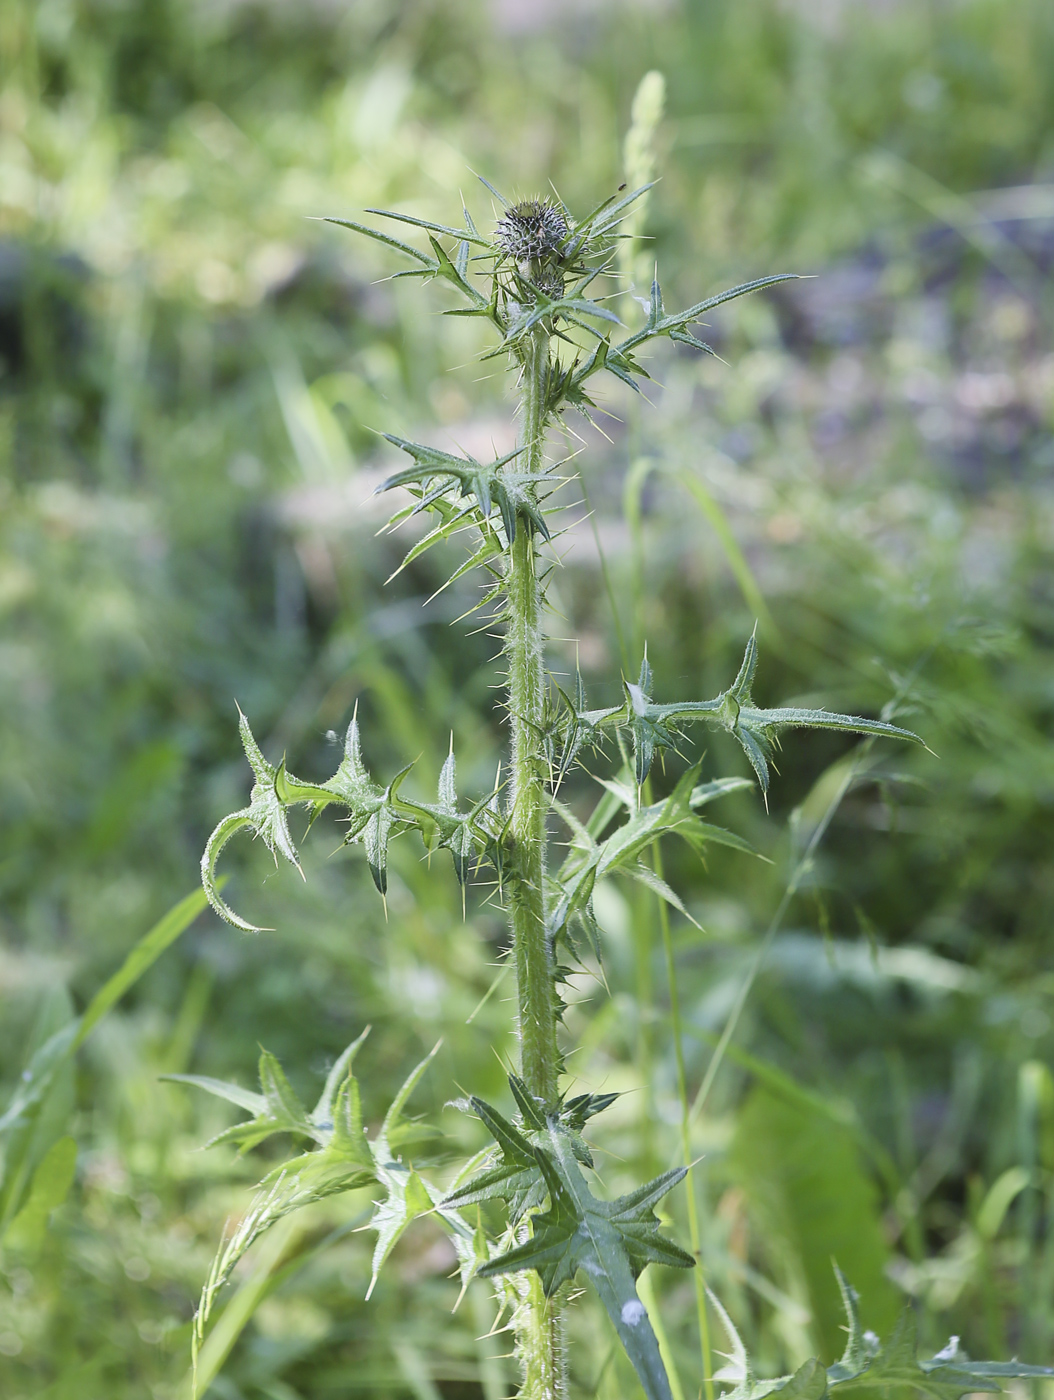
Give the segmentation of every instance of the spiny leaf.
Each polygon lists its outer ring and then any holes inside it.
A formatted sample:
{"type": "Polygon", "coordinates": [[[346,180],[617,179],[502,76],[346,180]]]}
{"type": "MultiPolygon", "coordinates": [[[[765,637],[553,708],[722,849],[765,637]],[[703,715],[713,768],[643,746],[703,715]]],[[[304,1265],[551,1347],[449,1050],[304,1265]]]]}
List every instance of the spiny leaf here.
{"type": "Polygon", "coordinates": [[[645,653],[637,685],[625,681],[627,721],[633,744],[636,782],[641,787],[649,774],[656,750],[676,750],[676,738],[664,720],[654,718],[649,712],[655,708],[651,704],[652,673],[645,653]]]}
{"type": "Polygon", "coordinates": [[[436,223],[408,215],[377,208],[367,208],[364,212],[398,221],[428,230],[435,233],[444,234],[485,247],[490,247],[488,240],[477,234],[469,221],[468,229],[460,229],[436,223]]]}
{"type": "MultiPolygon", "coordinates": [[[[333,1195],[375,1184],[385,1190],[371,1221],[378,1234],[370,1293],[382,1264],[413,1218],[440,1207],[442,1194],[392,1151],[392,1140],[398,1135],[406,1102],[437,1051],[438,1046],[410,1073],[389,1109],[381,1129],[373,1143],[364,1135],[358,1084],[352,1072],[353,1061],[365,1037],[366,1031],[341,1054],[330,1072],[317,1106],[309,1119],[275,1058],[264,1051],[259,1065],[263,1094],[256,1095],[202,1076],[170,1076],[223,1096],[256,1114],[254,1118],[214,1140],[240,1141],[245,1149],[274,1132],[289,1131],[314,1138],[319,1146],[277,1167],[265,1177],[236,1233],[220,1247],[204,1291],[196,1322],[195,1345],[199,1345],[214,1296],[247,1249],[276,1221],[304,1206],[333,1195]]],[[[457,1213],[441,1208],[437,1211],[448,1231],[455,1236],[465,1271],[476,1267],[474,1232],[457,1213]]]]}
{"type": "Polygon", "coordinates": [[[750,790],[753,786],[752,782],[748,779],[740,777],[729,777],[716,779],[697,786],[693,789],[689,803],[694,811],[719,797],[734,791],[750,790]]]}
{"type": "Polygon", "coordinates": [[[429,233],[428,238],[436,258],[436,275],[444,277],[448,281],[472,304],[473,308],[486,315],[490,310],[489,302],[477,289],[467,282],[463,274],[450,258],[433,234],[429,233]]]}
{"type": "Polygon", "coordinates": [[[532,287],[534,305],[522,307],[510,322],[502,348],[508,349],[520,343],[534,327],[543,321],[567,320],[600,337],[600,333],[577,318],[587,315],[617,325],[622,324],[615,313],[593,301],[586,298],[571,296],[549,297],[540,288],[532,287]]]}
{"type": "MultiPolygon", "coordinates": [[[[602,339],[593,349],[586,359],[573,367],[573,374],[562,397],[577,406],[592,406],[582,387],[586,380],[602,369],[606,369],[635,391],[641,392],[637,380],[651,377],[644,368],[626,351],[620,347],[613,347],[607,339],[602,339]]],[[[554,410],[558,405],[558,400],[553,404],[554,410]]]]}
{"type": "Polygon", "coordinates": [[[346,733],[342,759],[336,774],[322,786],[331,792],[353,811],[367,808],[381,797],[381,790],[373,784],[363,761],[361,750],[361,739],[357,716],[357,703],[346,733]]]}
{"type": "Polygon", "coordinates": [[[245,1152],[275,1134],[284,1132],[313,1139],[323,1145],[328,1139],[308,1120],[306,1112],[282,1071],[276,1058],[264,1049],[259,1059],[259,1076],[262,1092],[258,1094],[207,1076],[185,1075],[169,1075],[160,1077],[176,1082],[186,1083],[229,1101],[251,1113],[251,1120],[234,1125],[210,1140],[208,1147],[224,1143],[237,1144],[241,1152],[245,1152]]]}
{"type": "Polygon", "coordinates": [[[599,875],[625,867],[634,861],[654,839],[665,834],[675,834],[699,850],[709,841],[714,841],[754,855],[752,847],[740,837],[703,821],[695,815],[692,804],[699,767],[697,763],[682,775],[672,793],[667,797],[638,809],[600,845],[599,875]]]}
{"type": "Polygon", "coordinates": [[[613,204],[605,201],[585,223],[593,235],[602,235],[608,232],[624,219],[629,207],[654,187],[657,181],[650,181],[631,192],[613,204]]]}
{"type": "Polygon", "coordinates": [[[686,1173],[683,1168],[669,1172],[635,1192],[611,1202],[603,1202],[592,1194],[575,1157],[568,1131],[555,1115],[548,1119],[547,1146],[533,1149],[548,1192],[550,1207],[532,1218],[533,1237],[480,1266],[479,1275],[488,1277],[532,1268],[538,1273],[548,1297],[582,1270],[593,1283],[650,1400],[670,1400],[671,1391],[653,1330],[635,1288],[635,1279],[649,1261],[677,1267],[693,1267],[694,1258],[661,1235],[652,1208],[686,1173]]]}
{"type": "Polygon", "coordinates": [[[875,1351],[866,1338],[860,1323],[858,1303],[858,1295],[835,1262],[833,1266],[847,1320],[847,1340],[842,1358],[830,1368],[828,1373],[832,1381],[848,1379],[858,1374],[869,1365],[875,1351]]]}
{"type": "Polygon", "coordinates": [[[612,1105],[620,1095],[616,1092],[607,1092],[603,1093],[588,1093],[576,1096],[565,1103],[561,1109],[561,1118],[571,1131],[581,1132],[588,1120],[612,1105]]]}
{"type": "Polygon", "coordinates": [[[384,896],[387,891],[387,869],[388,845],[395,819],[388,804],[382,802],[368,819],[360,835],[349,839],[352,841],[361,840],[364,847],[370,872],[377,890],[384,896]]]}
{"type": "Polygon", "coordinates": [[[905,1386],[939,1400],[958,1400],[964,1393],[982,1391],[998,1392],[1000,1387],[989,1378],[972,1376],[950,1364],[941,1363],[925,1371],[919,1364],[917,1356],[917,1324],[910,1305],[900,1317],[888,1342],[870,1356],[857,1375],[829,1377],[831,1386],[843,1390],[862,1386],[873,1387],[905,1386]]]}
{"type": "Polygon", "coordinates": [[[723,728],[737,738],[753,767],[764,792],[768,787],[768,757],[777,746],[779,732],[786,728],[816,728],[888,737],[922,743],[916,734],[886,722],[820,710],[793,708],[760,709],[753,704],[751,689],[757,662],[756,638],[753,634],[748,642],[739,672],[731,687],[713,701],[692,704],[650,705],[647,712],[659,723],[703,721],[723,728]]]}
{"type": "Polygon", "coordinates": [[[351,220],[330,216],[324,216],[323,221],[337,225],[359,233],[388,246],[414,259],[430,271],[437,271],[438,268],[433,259],[429,258],[414,247],[379,231],[351,220]]]}
{"type": "Polygon", "coordinates": [[[203,888],[212,907],[226,921],[247,932],[262,931],[236,915],[220,896],[215,878],[216,861],[224,846],[237,831],[247,826],[262,839],[277,863],[279,853],[300,870],[297,853],[289,832],[285,806],[275,789],[277,770],[267,762],[257,744],[244,714],[239,709],[239,727],[244,748],[255,778],[248,807],[230,815],[218,824],[207,842],[201,865],[203,888]]]}
{"type": "Polygon", "coordinates": [[[235,1104],[258,1117],[267,1114],[267,1102],[263,1094],[244,1089],[237,1085],[206,1076],[179,1074],[160,1075],[162,1080],[189,1084],[235,1104]]]}
{"type": "Polygon", "coordinates": [[[710,1304],[721,1321],[732,1347],[732,1351],[726,1354],[729,1364],[716,1373],[715,1379],[736,1382],[732,1389],[725,1392],[720,1400],[760,1400],[764,1397],[779,1395],[786,1400],[822,1400],[827,1388],[827,1375],[821,1363],[815,1358],[807,1360],[793,1375],[772,1379],[756,1379],[746,1350],[737,1330],[724,1307],[713,1293],[707,1289],[710,1304]]]}
{"type": "Polygon", "coordinates": [[[438,501],[431,507],[443,516],[442,522],[411,547],[400,564],[386,582],[390,582],[412,563],[437,544],[447,540],[460,531],[478,522],[476,508],[471,502],[458,508],[447,506],[446,510],[442,509],[445,503],[438,501]]]}
{"type": "Polygon", "coordinates": [[[378,1232],[372,1262],[372,1274],[366,1297],[370,1298],[377,1282],[380,1271],[398,1240],[415,1218],[432,1210],[434,1203],[426,1185],[417,1172],[398,1163],[382,1164],[382,1184],[387,1188],[387,1197],[376,1206],[371,1222],[371,1228],[378,1232]]]}
{"type": "Polygon", "coordinates": [[[1025,1364],[1015,1360],[1000,1362],[972,1361],[961,1347],[957,1337],[952,1337],[944,1349],[929,1360],[922,1359],[919,1363],[924,1371],[931,1372],[947,1364],[953,1365],[956,1370],[975,1378],[1004,1379],[1020,1378],[1049,1379],[1054,1375],[1054,1368],[1025,1364]]]}
{"type": "MultiPolygon", "coordinates": [[[[242,1256],[265,1231],[287,1214],[334,1195],[380,1182],[388,1194],[374,1211],[373,1223],[380,1236],[374,1254],[374,1272],[367,1297],[372,1292],[379,1269],[404,1230],[415,1217],[434,1208],[440,1191],[427,1185],[418,1174],[359,1138],[350,1153],[338,1130],[328,1146],[299,1157],[277,1168],[264,1179],[235,1234],[220,1247],[202,1295],[195,1321],[195,1350],[199,1347],[214,1298],[242,1256]]],[[[458,1216],[443,1217],[445,1225],[456,1237],[471,1236],[470,1228],[458,1216]]]]}
{"type": "Polygon", "coordinates": [[[265,1049],[260,1055],[259,1070],[260,1083],[270,1115],[277,1121],[287,1123],[291,1130],[309,1132],[310,1128],[305,1109],[286,1077],[276,1057],[265,1049]]]}
{"type": "Polygon", "coordinates": [[[751,690],[758,655],[755,635],[750,637],[740,669],[732,685],[713,700],[656,704],[651,698],[651,676],[645,660],[638,683],[625,683],[626,704],[596,721],[597,727],[628,729],[633,743],[636,780],[641,785],[649,771],[656,751],[676,747],[679,726],[700,721],[726,730],[738,740],[754,770],[759,784],[766,793],[769,785],[768,759],[777,746],[781,730],[791,728],[818,728],[922,742],[916,734],[886,722],[851,715],[793,707],[762,709],[754,705],[751,690]]]}
{"type": "Polygon", "coordinates": [[[456,876],[462,888],[466,884],[474,857],[485,852],[488,842],[487,834],[479,824],[481,816],[488,808],[490,794],[481,800],[466,814],[459,812],[456,788],[456,764],[451,737],[451,748],[440,774],[437,803],[422,803],[404,799],[404,803],[434,824],[436,838],[433,848],[451,850],[456,876]]]}
{"type": "MultiPolygon", "coordinates": [[[[639,860],[642,854],[659,836],[674,834],[701,851],[709,841],[751,854],[757,854],[740,836],[699,819],[692,804],[700,765],[696,765],[684,774],[668,797],[639,809],[632,792],[619,789],[617,784],[605,784],[616,789],[616,802],[624,801],[631,815],[601,843],[589,826],[583,827],[566,808],[554,800],[552,804],[572,829],[571,849],[553,880],[555,892],[548,923],[550,936],[556,941],[566,937],[572,918],[581,917],[587,929],[595,926],[590,908],[595,881],[611,873],[622,873],[644,883],[686,916],[688,911],[672,888],[639,860]]],[[[599,959],[599,945],[594,949],[599,959]]]]}
{"type": "Polygon", "coordinates": [[[392,1102],[383,1122],[378,1141],[389,1142],[397,1133],[402,1123],[403,1110],[414,1090],[442,1046],[442,1040],[438,1040],[432,1049],[414,1068],[407,1077],[392,1102]]]}
{"type": "Polygon", "coordinates": [[[500,1149],[501,1161],[486,1168],[447,1195],[443,1203],[446,1208],[453,1210],[492,1199],[501,1199],[507,1203],[510,1224],[516,1225],[528,1210],[536,1209],[543,1203],[546,1187],[537,1164],[532,1145],[525,1136],[497,1111],[480,1099],[474,1097],[469,1101],[473,1111],[480,1117],[500,1149]]]}
{"type": "Polygon", "coordinates": [[[739,1333],[726,1310],[714,1293],[707,1286],[706,1293],[712,1307],[722,1324],[731,1347],[731,1351],[720,1353],[726,1357],[729,1364],[721,1369],[714,1378],[720,1380],[734,1380],[736,1384],[733,1390],[725,1393],[723,1400],[750,1400],[754,1384],[753,1372],[748,1354],[739,1333]]]}
{"type": "MultiPolygon", "coordinates": [[[[361,1098],[358,1083],[354,1076],[349,1072],[337,1095],[331,1120],[332,1134],[329,1144],[331,1151],[337,1156],[352,1162],[361,1168],[372,1181],[375,1177],[375,1166],[370,1146],[366,1139],[362,1117],[361,1098]]],[[[324,1133],[330,1124],[319,1124],[319,1130],[324,1133]]]]}
{"type": "Polygon", "coordinates": [[[588,405],[583,388],[585,381],[601,370],[607,370],[639,393],[637,380],[651,377],[632,354],[639,346],[656,338],[667,337],[713,355],[714,349],[685,329],[707,311],[736,298],[794,278],[797,274],[780,274],[752,280],[717,294],[683,311],[671,315],[666,313],[657,278],[653,283],[647,318],[640,329],[613,345],[602,339],[566,383],[559,386],[562,392],[559,399],[550,393],[547,398],[555,412],[562,401],[588,405]]]}
{"type": "Polygon", "coordinates": [[[561,781],[576,761],[584,747],[598,748],[602,740],[602,724],[620,711],[620,706],[592,710],[588,708],[585,687],[580,671],[576,670],[575,687],[573,700],[558,685],[557,689],[565,709],[555,724],[561,741],[561,747],[554,786],[559,787],[561,781]]]}
{"type": "Polygon", "coordinates": [[[336,1100],[340,1092],[345,1089],[348,1082],[355,1083],[352,1068],[357,1054],[370,1032],[371,1027],[367,1025],[360,1035],[339,1056],[328,1073],[322,1093],[311,1115],[311,1120],[314,1126],[323,1131],[333,1126],[336,1100]]]}
{"type": "Polygon", "coordinates": [[[778,1382],[767,1394],[774,1396],[778,1395],[783,1400],[821,1400],[827,1389],[827,1376],[822,1364],[817,1358],[810,1358],[792,1375],[778,1382]]]}
{"type": "Polygon", "coordinates": [[[540,1132],[545,1131],[547,1125],[543,1101],[530,1093],[526,1083],[520,1076],[510,1072],[508,1078],[510,1087],[525,1126],[531,1130],[540,1132]]]}
{"type": "Polygon", "coordinates": [[[499,201],[503,207],[508,207],[510,201],[503,195],[483,176],[477,174],[477,177],[485,186],[499,201]]]}
{"type": "MultiPolygon", "coordinates": [[[[797,274],[777,274],[760,278],[741,284],[710,297],[683,311],[669,315],[665,313],[657,279],[653,283],[651,302],[648,318],[642,328],[618,344],[615,349],[623,354],[648,340],[680,332],[688,325],[698,320],[705,312],[736,298],[790,280],[797,280],[797,274]]],[[[695,342],[712,355],[713,350],[699,342],[695,342]]]]}
{"type": "Polygon", "coordinates": [[[393,1151],[393,1140],[398,1136],[406,1103],[443,1042],[438,1042],[434,1048],[410,1073],[393,1102],[371,1147],[376,1179],[387,1194],[377,1204],[370,1225],[378,1234],[373,1257],[372,1277],[366,1297],[371,1297],[381,1268],[399,1239],[415,1218],[434,1209],[447,1227],[454,1235],[472,1241],[474,1233],[464,1220],[443,1202],[443,1192],[426,1181],[393,1151]]]}
{"type": "Polygon", "coordinates": [[[407,828],[408,822],[402,805],[397,805],[398,789],[413,764],[403,768],[381,794],[370,798],[359,811],[352,811],[345,844],[361,843],[365,851],[368,865],[377,890],[384,896],[387,891],[388,846],[391,838],[407,828]]]}
{"type": "Polygon", "coordinates": [[[518,521],[522,519],[532,530],[550,539],[548,527],[531,494],[537,486],[552,481],[548,476],[507,470],[508,466],[524,449],[517,448],[485,466],[471,457],[461,457],[402,439],[391,434],[384,434],[387,440],[413,457],[417,466],[393,474],[376,489],[380,492],[397,487],[418,488],[421,498],[414,510],[437,509],[437,503],[456,490],[458,500],[475,497],[481,526],[487,525],[495,505],[499,511],[509,545],[515,541],[518,521]]]}
{"type": "Polygon", "coordinates": [[[277,863],[279,853],[300,870],[297,853],[289,832],[287,811],[290,806],[305,805],[312,807],[314,816],[330,803],[341,802],[350,809],[351,842],[362,837],[367,846],[375,881],[384,893],[387,841],[394,828],[401,831],[407,822],[398,818],[392,806],[395,790],[408,769],[404,769],[384,792],[372,785],[361,758],[357,720],[353,717],[347,733],[344,756],[337,774],[322,785],[308,784],[289,774],[283,761],[277,768],[267,762],[255,740],[246,717],[240,712],[239,726],[245,751],[255,778],[248,807],[225,817],[211,834],[202,858],[202,884],[211,905],[224,919],[247,932],[261,931],[234,913],[220,897],[215,877],[216,860],[226,843],[239,830],[247,826],[264,841],[277,863]]]}
{"type": "Polygon", "coordinates": [[[666,880],[641,860],[623,866],[624,873],[641,883],[691,921],[695,923],[680,897],[666,880]]]}
{"type": "MultiPolygon", "coordinates": [[[[510,1223],[516,1225],[527,1210],[539,1208],[544,1201],[546,1185],[537,1161],[536,1148],[548,1141],[549,1117],[542,1102],[531,1095],[524,1081],[517,1075],[509,1074],[509,1083],[521,1117],[521,1127],[515,1126],[484,1100],[471,1098],[470,1106],[487,1128],[501,1151],[501,1163],[487,1163],[481,1174],[462,1178],[444,1201],[445,1206],[457,1209],[489,1199],[504,1199],[507,1204],[510,1223]]],[[[584,1165],[593,1166],[591,1152],[581,1136],[586,1121],[609,1106],[619,1096],[609,1093],[579,1095],[556,1106],[556,1118],[569,1138],[573,1154],[584,1165]]]]}
{"type": "Polygon", "coordinates": [[[847,1344],[841,1359],[826,1370],[830,1388],[840,1390],[906,1387],[938,1400],[958,1400],[962,1395],[974,1392],[998,1392],[1000,1378],[1054,1378],[1054,1368],[1028,1365],[1018,1362],[973,1362],[959,1346],[958,1338],[953,1338],[944,1350],[928,1360],[919,1360],[917,1353],[917,1321],[911,1306],[905,1309],[885,1345],[861,1329],[855,1291],[835,1264],[835,1270],[847,1317],[847,1344]]]}

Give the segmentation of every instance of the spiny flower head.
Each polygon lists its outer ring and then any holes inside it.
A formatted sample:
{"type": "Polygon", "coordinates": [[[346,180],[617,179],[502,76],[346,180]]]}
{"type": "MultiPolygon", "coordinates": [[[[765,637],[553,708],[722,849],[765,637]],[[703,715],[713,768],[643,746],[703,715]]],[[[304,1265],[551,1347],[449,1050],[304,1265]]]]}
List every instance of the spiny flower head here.
{"type": "Polygon", "coordinates": [[[503,253],[518,263],[558,260],[561,244],[569,232],[567,221],[562,210],[546,199],[524,200],[509,207],[497,224],[496,242],[503,253]]]}

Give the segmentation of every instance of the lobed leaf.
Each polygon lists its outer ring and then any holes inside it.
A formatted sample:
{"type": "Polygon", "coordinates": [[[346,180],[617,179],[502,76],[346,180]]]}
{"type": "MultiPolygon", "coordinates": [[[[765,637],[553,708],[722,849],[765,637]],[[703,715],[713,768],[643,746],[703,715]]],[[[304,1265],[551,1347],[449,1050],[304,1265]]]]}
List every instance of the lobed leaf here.
{"type": "Polygon", "coordinates": [[[507,349],[519,343],[537,325],[546,320],[555,320],[559,318],[570,320],[588,330],[592,328],[574,318],[586,315],[617,325],[623,324],[614,312],[589,299],[573,296],[549,298],[540,288],[532,287],[534,301],[530,307],[521,307],[508,326],[502,348],[507,349]]]}
{"type": "MultiPolygon", "coordinates": [[[[461,1217],[444,1203],[442,1190],[428,1183],[393,1151],[392,1140],[398,1135],[406,1103],[441,1046],[441,1040],[409,1075],[396,1096],[371,1147],[376,1180],[387,1194],[376,1206],[370,1226],[379,1233],[373,1256],[372,1278],[366,1296],[371,1296],[381,1269],[398,1240],[412,1222],[421,1214],[435,1212],[455,1238],[470,1243],[474,1240],[474,1232],[461,1217]]],[[[463,1242],[463,1247],[467,1262],[468,1251],[463,1242]]]]}
{"type": "Polygon", "coordinates": [[[262,1092],[258,1094],[235,1085],[204,1076],[175,1074],[160,1076],[166,1080],[189,1084],[235,1104],[254,1115],[249,1121],[233,1125],[209,1141],[208,1146],[230,1143],[238,1145],[240,1152],[245,1152],[275,1134],[284,1132],[313,1139],[325,1147],[331,1134],[323,1134],[308,1118],[304,1107],[288,1082],[276,1058],[264,1049],[260,1056],[258,1073],[262,1092]]]}
{"type": "Polygon", "coordinates": [[[482,314],[489,314],[491,310],[490,303],[479,291],[466,281],[465,277],[459,269],[451,260],[446,252],[433,234],[429,233],[428,237],[436,259],[435,275],[443,277],[447,280],[472,303],[472,307],[482,314]]]}
{"type": "Polygon", "coordinates": [[[499,1112],[480,1099],[473,1097],[470,1101],[471,1108],[479,1116],[499,1147],[502,1159],[460,1185],[446,1196],[443,1203],[446,1208],[456,1210],[488,1200],[501,1199],[507,1203],[510,1224],[516,1225],[528,1210],[539,1208],[544,1201],[545,1184],[540,1172],[531,1142],[499,1112]]]}
{"type": "MultiPolygon", "coordinates": [[[[288,829],[286,803],[277,791],[276,782],[279,770],[267,762],[255,740],[246,717],[239,709],[239,727],[244,749],[255,779],[251,792],[249,806],[224,818],[209,837],[201,862],[202,884],[210,904],[223,919],[246,932],[258,932],[262,930],[237,916],[220,896],[215,877],[215,866],[220,853],[234,834],[245,827],[250,827],[254,835],[261,838],[277,864],[278,856],[282,856],[300,870],[298,856],[288,829]]],[[[297,779],[288,779],[295,785],[297,779]]]]}
{"type": "Polygon", "coordinates": [[[532,1216],[533,1236],[482,1265],[477,1272],[485,1277],[531,1269],[537,1272],[548,1297],[582,1270],[593,1283],[650,1400],[672,1400],[669,1383],[647,1313],[636,1292],[635,1280],[649,1261],[676,1267],[693,1267],[695,1259],[661,1234],[652,1208],[685,1174],[683,1167],[667,1173],[635,1192],[608,1203],[594,1197],[579,1167],[568,1130],[556,1115],[548,1116],[546,1145],[533,1148],[550,1199],[548,1209],[532,1216]]]}
{"type": "MultiPolygon", "coordinates": [[[[522,520],[532,530],[550,539],[548,526],[534,499],[533,493],[539,484],[552,481],[548,476],[507,470],[508,464],[524,451],[521,446],[485,466],[471,457],[459,457],[434,448],[416,444],[386,433],[384,438],[415,458],[416,466],[393,474],[376,489],[381,492],[400,486],[420,490],[421,496],[411,515],[423,509],[441,510],[449,493],[456,492],[458,501],[474,497],[479,514],[478,525],[486,532],[495,504],[500,513],[507,541],[511,545],[516,537],[518,521],[522,520]]],[[[440,529],[428,537],[427,547],[449,533],[444,527],[464,520],[466,512],[462,510],[454,517],[446,516],[440,529]]],[[[422,551],[421,541],[403,562],[402,568],[422,551]]]]}
{"type": "Polygon", "coordinates": [[[999,1379],[1013,1378],[1054,1379],[1054,1368],[1030,1365],[1018,1362],[973,1362],[961,1348],[954,1337],[945,1349],[932,1358],[920,1360],[917,1354],[917,1320],[911,1306],[905,1308],[886,1344],[861,1329],[856,1293],[835,1264],[835,1271],[847,1317],[847,1342],[842,1358],[826,1370],[830,1390],[908,1388],[937,1400],[958,1400],[965,1394],[981,1392],[1000,1392],[999,1379]]]}
{"type": "MultiPolygon", "coordinates": [[[[458,1209],[490,1199],[503,1199],[507,1202],[510,1224],[517,1224],[527,1210],[539,1208],[545,1199],[546,1185],[537,1162],[536,1149],[548,1140],[549,1118],[543,1103],[532,1096],[523,1080],[510,1072],[509,1083],[520,1114],[521,1126],[517,1127],[486,1102],[477,1098],[470,1099],[469,1105],[485,1125],[502,1153],[500,1163],[487,1162],[479,1175],[463,1174],[444,1201],[444,1206],[458,1209]]],[[[585,1165],[593,1167],[592,1154],[580,1135],[588,1119],[607,1108],[619,1095],[611,1093],[597,1094],[586,1093],[556,1104],[555,1117],[568,1136],[574,1156],[585,1165]]]]}
{"type": "MultiPolygon", "coordinates": [[[[597,712],[594,724],[597,729],[612,728],[628,731],[633,745],[635,776],[639,786],[649,774],[656,752],[676,749],[682,725],[700,721],[725,730],[736,738],[750,762],[762,791],[767,793],[769,782],[769,761],[783,729],[816,728],[922,742],[918,735],[888,722],[826,711],[791,707],[762,709],[753,704],[751,689],[758,658],[756,638],[753,634],[748,641],[740,669],[731,686],[712,700],[656,704],[651,697],[651,672],[645,657],[638,683],[624,683],[626,698],[624,705],[608,712],[597,712]]],[[[572,721],[564,720],[565,732],[572,733],[572,721]]]]}
{"type": "MultiPolygon", "coordinates": [[[[691,917],[677,893],[639,858],[662,835],[675,834],[701,852],[709,841],[750,854],[758,854],[742,837],[698,818],[695,811],[695,793],[703,792],[699,805],[717,795],[697,786],[699,764],[684,773],[670,796],[641,808],[637,804],[635,791],[605,780],[610,798],[601,798],[602,823],[593,819],[585,827],[561,804],[553,800],[553,805],[572,831],[571,849],[559,871],[552,878],[555,892],[548,923],[549,935],[556,941],[566,939],[576,918],[586,930],[600,961],[599,941],[591,905],[596,880],[616,872],[642,882],[687,917],[691,917]],[[595,839],[621,805],[631,814],[604,842],[595,839]]],[[[728,780],[726,790],[743,784],[743,780],[728,780]]]]}

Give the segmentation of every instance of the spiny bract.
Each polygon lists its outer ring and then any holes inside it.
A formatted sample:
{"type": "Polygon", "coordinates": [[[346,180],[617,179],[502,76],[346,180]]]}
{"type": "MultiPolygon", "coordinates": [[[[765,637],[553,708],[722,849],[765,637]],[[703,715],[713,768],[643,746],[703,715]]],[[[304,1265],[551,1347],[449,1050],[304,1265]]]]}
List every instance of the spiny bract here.
{"type": "Polygon", "coordinates": [[[505,254],[519,263],[558,258],[561,246],[569,231],[567,221],[562,211],[546,199],[533,199],[520,202],[508,208],[496,227],[496,243],[505,254]]]}

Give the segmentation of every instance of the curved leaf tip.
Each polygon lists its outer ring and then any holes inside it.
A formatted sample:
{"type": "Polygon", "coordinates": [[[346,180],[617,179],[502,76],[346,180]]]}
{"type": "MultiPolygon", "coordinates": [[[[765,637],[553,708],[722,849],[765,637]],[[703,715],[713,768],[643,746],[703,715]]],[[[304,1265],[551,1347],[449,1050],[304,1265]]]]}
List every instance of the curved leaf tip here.
{"type": "Polygon", "coordinates": [[[215,866],[222,849],[236,832],[244,826],[252,824],[248,808],[225,817],[210,835],[201,859],[201,876],[203,889],[210,906],[223,920],[247,933],[270,931],[254,925],[238,916],[220,896],[215,876],[215,866]]]}

